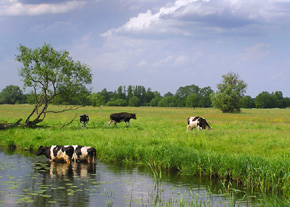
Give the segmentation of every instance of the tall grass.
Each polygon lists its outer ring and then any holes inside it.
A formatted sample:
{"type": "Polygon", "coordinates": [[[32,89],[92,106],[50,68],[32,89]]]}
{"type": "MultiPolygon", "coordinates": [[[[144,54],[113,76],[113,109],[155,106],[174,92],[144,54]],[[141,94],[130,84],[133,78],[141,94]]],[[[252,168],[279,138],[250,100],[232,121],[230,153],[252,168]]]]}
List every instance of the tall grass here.
{"type": "MultiPolygon", "coordinates": [[[[100,160],[112,162],[124,162],[145,165],[155,165],[165,170],[176,170],[182,174],[217,177],[225,181],[237,182],[244,185],[248,190],[257,191],[290,198],[290,144],[289,140],[290,118],[290,109],[245,109],[239,114],[225,114],[213,109],[198,108],[194,109],[187,108],[117,107],[103,107],[99,108],[85,107],[77,111],[72,111],[60,114],[49,114],[38,129],[18,128],[0,132],[0,145],[4,146],[15,145],[18,149],[35,150],[41,145],[45,146],[54,145],[68,145],[75,144],[92,146],[96,148],[100,160]],[[137,120],[131,120],[131,125],[127,128],[123,123],[119,123],[118,127],[108,126],[109,114],[122,111],[133,112],[137,114],[137,120]],[[213,128],[213,131],[200,131],[194,130],[186,134],[186,119],[191,116],[203,116],[213,128]],[[72,119],[77,113],[77,117],[83,113],[89,114],[90,119],[87,128],[82,130],[78,119],[64,128],[60,127],[72,119]]],[[[0,105],[0,121],[13,122],[21,118],[26,118],[32,109],[30,105],[0,105]]],[[[51,109],[61,109],[63,106],[50,106],[51,109]]]]}

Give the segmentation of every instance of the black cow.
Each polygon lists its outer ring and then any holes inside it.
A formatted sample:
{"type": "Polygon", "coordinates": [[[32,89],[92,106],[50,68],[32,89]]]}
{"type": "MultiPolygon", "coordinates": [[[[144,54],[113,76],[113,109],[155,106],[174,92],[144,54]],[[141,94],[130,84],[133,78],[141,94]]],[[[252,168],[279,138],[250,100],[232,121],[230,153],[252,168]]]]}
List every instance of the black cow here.
{"type": "Polygon", "coordinates": [[[53,145],[49,147],[46,147],[40,146],[36,154],[37,156],[44,155],[51,161],[61,162],[65,162],[69,164],[71,163],[72,157],[74,152],[74,148],[71,146],[61,146],[53,145]]]}
{"type": "Polygon", "coordinates": [[[81,162],[96,163],[96,149],[92,147],[86,146],[73,145],[72,147],[74,148],[74,152],[72,156],[72,159],[76,162],[81,162]]]}
{"type": "Polygon", "coordinates": [[[86,127],[87,123],[89,122],[89,118],[88,115],[84,114],[83,113],[80,117],[80,123],[82,124],[82,128],[86,127]]]}
{"type": "Polygon", "coordinates": [[[126,126],[128,122],[128,127],[130,123],[130,119],[137,119],[135,113],[131,113],[124,112],[120,113],[115,113],[110,115],[110,121],[108,123],[108,128],[112,122],[113,122],[116,127],[116,124],[122,121],[126,122],[125,123],[125,127],[126,126]]]}

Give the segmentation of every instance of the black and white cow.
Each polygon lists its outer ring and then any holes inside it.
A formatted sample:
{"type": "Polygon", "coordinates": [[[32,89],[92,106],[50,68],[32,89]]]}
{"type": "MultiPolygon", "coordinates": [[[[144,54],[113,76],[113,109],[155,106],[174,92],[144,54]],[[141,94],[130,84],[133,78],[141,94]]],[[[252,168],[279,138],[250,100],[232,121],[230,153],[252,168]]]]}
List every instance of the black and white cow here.
{"type": "Polygon", "coordinates": [[[131,113],[124,112],[120,113],[115,113],[110,115],[110,121],[108,123],[108,128],[112,122],[113,122],[116,127],[116,124],[122,121],[126,122],[125,123],[125,127],[126,126],[128,122],[128,126],[130,123],[130,119],[137,119],[135,113],[131,113]]]}
{"type": "Polygon", "coordinates": [[[82,126],[82,129],[83,127],[84,129],[89,121],[89,119],[88,115],[84,114],[83,113],[80,117],[80,122],[82,126]]]}
{"type": "Polygon", "coordinates": [[[53,145],[49,147],[46,147],[40,146],[36,154],[37,156],[44,155],[49,159],[49,161],[61,162],[65,162],[70,165],[74,151],[74,148],[71,146],[65,146],[53,145]]]}
{"type": "Polygon", "coordinates": [[[197,128],[199,130],[205,129],[212,130],[212,129],[204,118],[197,116],[196,117],[192,117],[188,118],[187,123],[187,133],[189,129],[192,130],[194,129],[192,128],[197,128]]]}
{"type": "Polygon", "coordinates": [[[72,145],[73,149],[74,147],[74,152],[72,156],[72,159],[76,162],[83,162],[92,163],[96,163],[96,149],[92,147],[86,146],[72,145]]]}

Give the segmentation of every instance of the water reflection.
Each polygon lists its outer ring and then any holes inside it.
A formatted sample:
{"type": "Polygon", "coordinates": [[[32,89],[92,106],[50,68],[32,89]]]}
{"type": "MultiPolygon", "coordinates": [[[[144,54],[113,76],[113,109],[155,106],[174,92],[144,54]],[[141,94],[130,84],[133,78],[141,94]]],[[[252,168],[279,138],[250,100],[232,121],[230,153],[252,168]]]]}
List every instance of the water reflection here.
{"type": "Polygon", "coordinates": [[[71,162],[73,163],[69,165],[65,163],[50,162],[47,168],[45,166],[43,169],[43,164],[36,163],[36,167],[34,168],[39,169],[40,166],[40,168],[39,172],[46,172],[46,168],[47,169],[49,169],[49,173],[51,178],[55,178],[59,177],[64,178],[68,178],[74,176],[74,177],[79,176],[82,178],[87,178],[96,173],[96,165],[92,164],[85,163],[81,163],[71,162]]]}
{"type": "MultiPolygon", "coordinates": [[[[25,156],[18,154],[9,155],[0,150],[0,206],[88,206],[152,206],[157,203],[160,206],[168,206],[167,204],[172,202],[173,206],[180,206],[175,202],[181,199],[190,201],[193,199],[199,203],[203,201],[209,206],[228,206],[229,198],[220,193],[223,188],[222,183],[214,180],[201,179],[190,176],[183,176],[181,177],[177,174],[162,172],[161,182],[157,185],[153,175],[152,171],[147,168],[140,168],[118,165],[108,165],[100,162],[96,165],[90,165],[86,163],[73,163],[69,165],[62,163],[49,162],[44,158],[33,156],[25,156]],[[208,193],[209,189],[217,194],[208,193]]],[[[251,200],[245,199],[238,206],[251,206],[251,200]]],[[[243,193],[237,195],[236,199],[242,198],[245,194],[241,188],[243,193]]]]}

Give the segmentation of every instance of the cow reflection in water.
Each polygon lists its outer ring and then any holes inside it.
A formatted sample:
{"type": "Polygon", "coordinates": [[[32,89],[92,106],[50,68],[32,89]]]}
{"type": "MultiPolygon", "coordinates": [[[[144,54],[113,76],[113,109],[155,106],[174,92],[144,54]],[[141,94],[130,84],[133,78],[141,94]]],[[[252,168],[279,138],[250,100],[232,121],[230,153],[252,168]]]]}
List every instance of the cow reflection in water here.
{"type": "Polygon", "coordinates": [[[96,166],[95,164],[81,163],[73,162],[69,165],[65,164],[66,163],[50,162],[49,164],[50,168],[49,172],[51,177],[57,176],[58,177],[67,177],[78,176],[82,178],[86,178],[90,177],[91,174],[95,174],[96,172],[96,166]]]}
{"type": "Polygon", "coordinates": [[[50,169],[49,171],[49,175],[52,177],[56,176],[59,177],[67,177],[78,176],[83,178],[87,178],[88,177],[92,174],[95,174],[96,172],[96,165],[92,164],[85,163],[81,163],[73,162],[69,165],[65,164],[67,163],[50,162],[49,165],[50,169]]]}

